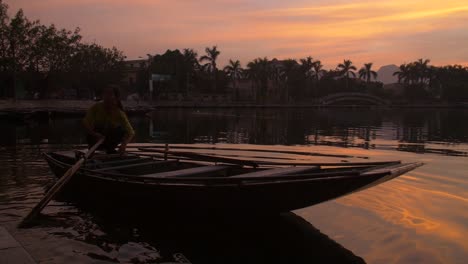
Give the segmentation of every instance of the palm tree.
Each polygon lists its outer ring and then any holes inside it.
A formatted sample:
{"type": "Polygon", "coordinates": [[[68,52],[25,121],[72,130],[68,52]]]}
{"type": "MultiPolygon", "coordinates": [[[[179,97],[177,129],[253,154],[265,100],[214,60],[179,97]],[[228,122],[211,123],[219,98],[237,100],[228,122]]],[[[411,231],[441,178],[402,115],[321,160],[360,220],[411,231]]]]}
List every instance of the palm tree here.
{"type": "Polygon", "coordinates": [[[280,95],[281,85],[282,84],[283,84],[285,80],[284,76],[283,65],[280,63],[275,59],[273,59],[273,60],[269,62],[269,78],[273,81],[274,85],[274,95],[275,99],[278,99],[278,95],[280,95]]]}
{"type": "Polygon", "coordinates": [[[229,65],[225,66],[224,69],[224,70],[231,79],[233,83],[233,87],[235,91],[235,95],[237,101],[239,94],[237,87],[237,80],[239,80],[241,78],[243,69],[242,71],[241,65],[239,60],[234,61],[230,59],[229,61],[229,65]]]}
{"type": "Polygon", "coordinates": [[[398,83],[402,83],[403,82],[405,84],[409,83],[410,79],[410,66],[407,64],[402,64],[399,66],[399,70],[393,73],[393,76],[397,76],[398,78],[398,83]]]}
{"type": "Polygon", "coordinates": [[[190,81],[193,77],[194,79],[195,72],[199,69],[198,56],[197,52],[192,49],[187,49],[187,48],[183,50],[183,54],[184,65],[186,69],[187,76],[186,77],[186,87],[187,91],[186,92],[188,93],[190,85],[190,81]]]}
{"type": "Polygon", "coordinates": [[[353,63],[349,60],[344,60],[344,62],[343,63],[338,65],[337,70],[339,70],[342,76],[344,76],[346,79],[346,90],[348,90],[349,84],[349,77],[350,73],[354,78],[356,75],[354,71],[358,69],[352,64],[353,63]]]}
{"type": "Polygon", "coordinates": [[[418,82],[422,84],[423,83],[424,83],[427,77],[428,71],[428,65],[430,61],[429,59],[421,59],[423,58],[419,59],[415,62],[413,63],[414,65],[415,74],[416,74],[415,78],[417,78],[418,82]]]}
{"type": "Polygon", "coordinates": [[[313,67],[313,76],[314,76],[316,81],[318,82],[321,78],[326,72],[327,71],[323,69],[323,65],[320,60],[318,60],[314,62],[313,67]]]}
{"type": "Polygon", "coordinates": [[[313,67],[313,75],[315,78],[318,83],[319,81],[321,76],[323,76],[326,72],[327,71],[323,69],[323,65],[320,60],[318,60],[314,62],[313,67]]]}
{"type": "Polygon", "coordinates": [[[287,59],[282,62],[283,66],[281,70],[282,70],[284,76],[285,86],[285,97],[286,103],[289,103],[290,91],[290,84],[294,76],[293,76],[295,72],[298,68],[299,66],[296,60],[292,59],[287,59]]]}
{"type": "Polygon", "coordinates": [[[314,74],[313,69],[314,62],[311,56],[308,56],[308,57],[304,59],[300,59],[301,69],[302,73],[304,74],[305,80],[305,85],[307,89],[306,92],[309,96],[311,88],[311,82],[314,74]]]}
{"type": "Polygon", "coordinates": [[[206,54],[200,58],[200,62],[208,61],[207,62],[203,67],[205,69],[209,72],[213,73],[214,86],[213,86],[215,91],[216,91],[217,77],[217,69],[216,60],[220,53],[221,52],[217,50],[217,46],[213,46],[211,49],[207,46],[205,50],[206,54]]]}
{"type": "Polygon", "coordinates": [[[359,78],[364,79],[365,79],[368,84],[372,78],[375,79],[377,78],[377,72],[376,72],[371,69],[373,64],[374,63],[366,63],[359,71],[359,78]]]}
{"type": "Polygon", "coordinates": [[[254,82],[258,91],[255,94],[256,99],[260,99],[264,101],[266,94],[268,83],[268,78],[270,74],[270,70],[268,58],[264,58],[259,58],[255,59],[247,64],[247,74],[250,79],[254,82]],[[261,96],[257,96],[258,93],[261,96]]]}

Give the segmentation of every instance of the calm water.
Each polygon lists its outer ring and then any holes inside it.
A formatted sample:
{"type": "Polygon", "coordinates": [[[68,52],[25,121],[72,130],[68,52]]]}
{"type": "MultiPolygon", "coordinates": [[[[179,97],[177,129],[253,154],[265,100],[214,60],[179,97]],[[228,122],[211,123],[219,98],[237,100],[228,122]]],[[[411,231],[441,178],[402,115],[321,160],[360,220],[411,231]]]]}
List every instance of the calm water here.
{"type": "MultiPolygon", "coordinates": [[[[282,158],[321,161],[368,161],[385,160],[422,161],[427,165],[387,183],[346,197],[295,212],[338,243],[369,263],[467,263],[468,253],[468,110],[394,110],[390,111],[370,110],[261,110],[183,109],[179,110],[161,110],[150,115],[131,117],[131,121],[137,131],[137,142],[161,142],[191,144],[214,144],[218,146],[307,151],[326,155],[293,156],[284,154],[282,158]]],[[[229,239],[222,235],[205,237],[208,232],[236,236],[226,231],[208,230],[193,232],[188,224],[194,219],[173,222],[167,227],[162,219],[156,226],[152,220],[147,223],[137,216],[129,217],[125,208],[109,214],[89,207],[76,206],[68,201],[54,201],[44,211],[47,216],[42,225],[29,230],[16,230],[15,225],[42,196],[45,188],[54,180],[40,154],[45,151],[67,149],[84,142],[79,118],[57,118],[53,120],[31,119],[16,122],[2,120],[0,143],[0,224],[7,227],[36,259],[46,263],[99,262],[168,263],[187,258],[194,263],[270,263],[288,257],[277,253],[282,249],[238,236],[236,241],[246,240],[244,245],[224,249],[218,244],[229,245],[229,239]],[[221,256],[247,256],[241,261],[229,262],[221,256]],[[209,238],[218,242],[209,244],[209,238]]],[[[260,232],[264,242],[275,238],[275,227],[269,222],[270,228],[252,228],[251,233],[260,232]]]]}

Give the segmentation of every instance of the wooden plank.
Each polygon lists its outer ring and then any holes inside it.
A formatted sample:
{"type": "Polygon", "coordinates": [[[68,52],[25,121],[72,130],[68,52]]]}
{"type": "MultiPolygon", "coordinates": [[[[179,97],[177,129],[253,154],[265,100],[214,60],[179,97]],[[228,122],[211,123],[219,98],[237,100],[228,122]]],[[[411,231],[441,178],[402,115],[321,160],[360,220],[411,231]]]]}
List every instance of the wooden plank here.
{"type": "Polygon", "coordinates": [[[318,170],[321,168],[318,166],[307,166],[305,167],[291,167],[279,168],[263,170],[232,176],[229,178],[257,178],[264,177],[279,176],[295,174],[299,173],[303,173],[318,170]]]}
{"type": "Polygon", "coordinates": [[[221,157],[220,157],[209,155],[205,155],[196,153],[188,152],[178,152],[162,150],[147,148],[141,149],[141,151],[148,152],[161,153],[165,155],[170,155],[174,157],[186,157],[194,159],[192,160],[225,163],[229,164],[233,164],[245,166],[251,166],[255,168],[258,167],[258,163],[248,160],[244,160],[221,157]]]}
{"type": "Polygon", "coordinates": [[[361,174],[363,175],[367,175],[377,173],[381,173],[388,172],[392,174],[402,174],[424,165],[424,163],[418,162],[413,162],[415,163],[399,164],[398,164],[391,166],[386,167],[378,168],[374,170],[369,170],[361,174]]]}
{"type": "Polygon", "coordinates": [[[130,175],[123,176],[128,179],[137,180],[152,180],[160,182],[175,183],[204,183],[217,184],[221,183],[226,184],[237,184],[241,183],[245,181],[268,182],[280,181],[301,180],[308,180],[328,178],[341,177],[355,177],[360,175],[360,171],[345,171],[343,172],[333,172],[319,173],[305,174],[283,175],[285,174],[271,176],[257,177],[242,177],[244,176],[236,177],[212,177],[206,176],[192,175],[192,177],[188,178],[182,176],[180,177],[176,177],[180,175],[173,177],[160,178],[150,177],[140,178],[140,176],[130,175]]]}
{"type": "MultiPolygon", "coordinates": [[[[228,156],[233,156],[225,153],[221,155],[213,154],[208,155],[188,152],[168,151],[168,154],[174,154],[174,156],[185,157],[187,157],[187,160],[196,160],[210,162],[220,162],[251,166],[255,165],[259,166],[263,165],[280,166],[323,166],[321,167],[331,166],[335,167],[336,166],[344,167],[357,166],[367,166],[382,165],[400,163],[402,162],[398,160],[384,161],[362,162],[331,162],[327,163],[321,162],[287,162],[265,161],[259,160],[255,157],[244,157],[247,158],[251,158],[251,160],[246,160],[226,158],[228,156]],[[249,162],[249,165],[244,163],[249,162]]],[[[140,148],[139,151],[131,151],[128,153],[134,154],[138,156],[146,156],[162,158],[164,155],[159,155],[147,154],[151,152],[158,153],[162,153],[166,152],[162,150],[160,151],[153,150],[149,147],[147,148],[140,148]]],[[[240,149],[239,151],[245,151],[240,149]]]]}
{"type": "Polygon", "coordinates": [[[118,164],[135,163],[146,161],[153,160],[152,158],[132,158],[130,159],[125,159],[114,161],[103,162],[93,163],[88,163],[87,162],[86,167],[103,166],[106,166],[118,164]]]}
{"type": "Polygon", "coordinates": [[[97,169],[96,169],[92,171],[97,171],[102,172],[100,171],[115,170],[131,168],[146,166],[151,165],[167,165],[169,164],[178,162],[178,160],[168,160],[166,161],[153,161],[149,162],[141,163],[126,165],[109,167],[97,169]]]}
{"type": "Polygon", "coordinates": [[[138,177],[147,178],[159,178],[180,177],[184,177],[197,176],[203,174],[218,172],[224,171],[230,168],[232,168],[232,166],[222,165],[216,165],[212,166],[204,166],[186,169],[171,171],[151,174],[147,174],[138,176],[138,177]]]}
{"type": "MultiPolygon", "coordinates": [[[[184,149],[207,150],[214,150],[233,151],[240,152],[238,151],[247,152],[261,152],[272,153],[291,154],[296,155],[319,156],[334,157],[341,158],[354,158],[355,156],[335,154],[319,153],[315,152],[295,151],[288,150],[266,149],[255,149],[245,148],[247,149],[217,147],[191,146],[171,145],[170,148],[175,149],[184,149]]],[[[132,144],[128,144],[127,147],[130,148],[134,148],[141,149],[142,152],[146,149],[150,149],[165,148],[165,146],[157,145],[152,145],[144,144],[146,145],[132,144]]],[[[369,158],[367,157],[356,157],[357,158],[369,158]]]]}
{"type": "Polygon", "coordinates": [[[400,163],[400,161],[393,161],[371,162],[337,162],[321,163],[313,162],[315,163],[301,162],[274,162],[264,161],[260,161],[256,163],[260,164],[258,165],[280,166],[311,166],[332,167],[341,167],[362,166],[367,166],[386,165],[400,163]]]}
{"type": "Polygon", "coordinates": [[[26,250],[17,242],[5,228],[0,226],[0,263],[11,264],[31,264],[36,263],[26,250]]]}

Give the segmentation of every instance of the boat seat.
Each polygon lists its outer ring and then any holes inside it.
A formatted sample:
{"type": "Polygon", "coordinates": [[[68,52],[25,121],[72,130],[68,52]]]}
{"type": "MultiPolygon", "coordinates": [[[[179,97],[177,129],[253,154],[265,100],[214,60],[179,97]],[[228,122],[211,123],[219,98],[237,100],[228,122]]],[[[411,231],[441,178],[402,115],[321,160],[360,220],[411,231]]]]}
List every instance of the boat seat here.
{"type": "Polygon", "coordinates": [[[115,170],[131,168],[138,167],[153,165],[158,165],[158,166],[162,165],[166,165],[179,162],[177,161],[179,160],[164,160],[160,161],[155,161],[140,163],[132,164],[128,165],[116,166],[112,166],[104,168],[96,169],[92,171],[101,171],[99,172],[110,170],[115,170]]]}
{"type": "Polygon", "coordinates": [[[283,176],[301,173],[304,173],[312,171],[319,170],[321,166],[299,166],[297,167],[292,167],[278,168],[262,170],[233,176],[229,177],[231,178],[257,178],[273,176],[283,176]]]}
{"type": "Polygon", "coordinates": [[[219,172],[224,171],[230,168],[232,168],[232,166],[222,165],[214,165],[212,166],[204,166],[192,168],[164,172],[149,174],[141,175],[138,177],[147,178],[158,178],[179,177],[184,177],[199,176],[203,174],[219,172]]]}

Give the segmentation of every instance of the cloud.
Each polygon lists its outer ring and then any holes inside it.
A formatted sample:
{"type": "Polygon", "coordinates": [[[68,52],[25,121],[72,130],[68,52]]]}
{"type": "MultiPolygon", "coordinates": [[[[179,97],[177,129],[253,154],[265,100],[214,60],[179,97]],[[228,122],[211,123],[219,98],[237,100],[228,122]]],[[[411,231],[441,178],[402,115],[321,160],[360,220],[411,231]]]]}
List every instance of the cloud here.
{"type": "Polygon", "coordinates": [[[163,52],[167,49],[190,47],[202,52],[206,46],[218,45],[221,51],[221,64],[226,63],[229,58],[239,59],[245,64],[250,60],[257,57],[299,58],[311,55],[330,67],[346,58],[351,58],[357,64],[373,61],[375,66],[393,63],[398,64],[416,57],[428,57],[435,63],[454,63],[467,61],[468,31],[468,4],[464,1],[439,1],[431,0],[421,1],[383,0],[378,2],[361,0],[347,1],[307,1],[303,0],[277,1],[219,0],[215,1],[161,0],[136,0],[131,2],[122,0],[94,0],[70,1],[48,0],[38,1],[16,0],[9,4],[13,8],[23,7],[28,17],[39,18],[46,23],[55,23],[59,26],[70,28],[78,26],[82,28],[82,33],[88,41],[96,41],[105,45],[114,45],[123,50],[130,57],[136,57],[146,53],[163,52]]]}

